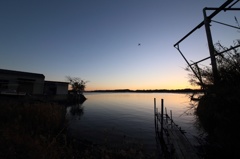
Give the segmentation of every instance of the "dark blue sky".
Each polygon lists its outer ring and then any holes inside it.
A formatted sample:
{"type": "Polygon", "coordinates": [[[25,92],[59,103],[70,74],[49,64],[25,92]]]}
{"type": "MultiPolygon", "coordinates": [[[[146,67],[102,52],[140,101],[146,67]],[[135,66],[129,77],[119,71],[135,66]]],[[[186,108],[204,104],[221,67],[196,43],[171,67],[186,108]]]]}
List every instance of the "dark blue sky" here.
{"type": "MultiPolygon", "coordinates": [[[[187,0],[174,0],[170,1],[152,0],[36,0],[9,0],[0,2],[0,68],[31,72],[44,73],[46,80],[52,80],[65,81],[65,75],[81,77],[82,79],[90,81],[87,85],[87,89],[122,89],[126,88],[133,89],[172,89],[189,87],[187,72],[182,69],[187,66],[173,45],[181,38],[203,20],[202,8],[207,7],[219,7],[225,0],[203,0],[199,1],[187,0]],[[140,47],[137,43],[141,43],[140,47]]],[[[192,35],[181,44],[181,48],[188,59],[196,61],[209,55],[204,27],[192,35]]],[[[231,45],[233,40],[239,38],[240,33],[233,29],[215,24],[211,26],[213,34],[214,42],[220,41],[228,46],[231,45]]],[[[235,25],[234,16],[240,19],[239,12],[228,12],[219,14],[215,19],[224,22],[235,25]]],[[[235,7],[239,7],[238,3],[235,7]]]]}

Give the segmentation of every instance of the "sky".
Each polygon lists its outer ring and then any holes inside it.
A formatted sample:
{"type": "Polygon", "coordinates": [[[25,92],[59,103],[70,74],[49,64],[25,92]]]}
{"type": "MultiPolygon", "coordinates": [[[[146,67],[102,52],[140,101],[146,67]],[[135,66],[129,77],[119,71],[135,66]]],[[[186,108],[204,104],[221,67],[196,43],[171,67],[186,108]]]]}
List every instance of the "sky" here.
{"type": "MultiPolygon", "coordinates": [[[[205,7],[218,7],[223,4],[226,0],[193,0],[173,0],[169,1],[153,0],[36,0],[1,0],[0,5],[0,68],[5,69],[45,74],[45,80],[58,81],[66,81],[66,76],[78,77],[87,81],[86,90],[113,89],[175,89],[192,88],[189,82],[188,72],[185,69],[187,65],[179,53],[173,46],[178,41],[196,26],[203,21],[203,13],[202,9],[205,7]]],[[[180,49],[189,61],[196,61],[209,56],[207,41],[204,26],[192,34],[187,39],[180,43],[180,49]]],[[[228,46],[233,45],[233,40],[239,39],[240,33],[235,29],[214,23],[212,23],[211,29],[214,43],[220,41],[223,45],[228,46]]],[[[240,16],[239,11],[230,11],[218,13],[214,20],[237,26],[234,16],[240,21],[240,16]]],[[[206,61],[201,65],[209,65],[210,61],[206,61]]],[[[233,7],[240,7],[240,3],[238,3],[233,7]]],[[[208,11],[208,16],[213,11],[208,11]]]]}

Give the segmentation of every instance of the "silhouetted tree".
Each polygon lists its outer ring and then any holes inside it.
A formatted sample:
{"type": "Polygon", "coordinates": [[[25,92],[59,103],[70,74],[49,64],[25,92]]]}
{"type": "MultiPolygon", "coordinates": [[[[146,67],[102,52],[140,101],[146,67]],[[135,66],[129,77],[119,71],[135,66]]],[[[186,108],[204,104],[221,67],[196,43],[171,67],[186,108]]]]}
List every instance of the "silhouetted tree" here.
{"type": "Polygon", "coordinates": [[[85,81],[81,79],[78,77],[76,77],[66,76],[67,80],[68,80],[72,90],[70,91],[73,92],[69,94],[69,100],[70,102],[79,103],[83,103],[86,99],[84,95],[83,96],[83,91],[84,91],[86,87],[86,83],[89,81],[85,81]]]}
{"type": "Polygon", "coordinates": [[[81,93],[85,90],[86,86],[86,83],[89,81],[85,81],[80,78],[76,77],[66,76],[66,77],[69,82],[71,86],[72,91],[78,94],[83,94],[81,93]]]}

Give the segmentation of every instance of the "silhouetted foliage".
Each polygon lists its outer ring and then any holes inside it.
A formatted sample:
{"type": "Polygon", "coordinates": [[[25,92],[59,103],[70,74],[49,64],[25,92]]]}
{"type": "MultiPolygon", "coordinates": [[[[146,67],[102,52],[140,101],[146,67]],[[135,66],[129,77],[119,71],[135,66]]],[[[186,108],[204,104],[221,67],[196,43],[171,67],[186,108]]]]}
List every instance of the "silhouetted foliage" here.
{"type": "MultiPolygon", "coordinates": [[[[233,47],[233,46],[230,46],[230,48],[228,48],[224,46],[219,42],[215,44],[215,48],[216,52],[220,52],[227,51],[222,54],[217,55],[216,58],[217,65],[218,69],[218,72],[220,79],[219,87],[226,87],[233,86],[233,88],[236,88],[236,86],[239,86],[240,74],[240,53],[239,49],[236,48],[228,51],[225,50],[227,50],[233,47]]],[[[196,77],[196,75],[191,72],[190,73],[189,75],[190,79],[189,81],[192,85],[199,86],[202,88],[209,88],[207,87],[213,85],[213,75],[211,66],[206,66],[201,68],[196,65],[192,68],[198,73],[198,77],[200,77],[201,81],[196,77]]],[[[236,40],[235,42],[234,40],[234,46],[240,45],[240,40],[236,40]]],[[[192,71],[188,68],[186,68],[187,71],[192,71]]]]}
{"type": "Polygon", "coordinates": [[[89,81],[85,81],[78,77],[76,77],[66,76],[66,77],[69,82],[71,86],[71,89],[76,92],[78,93],[82,93],[85,89],[86,87],[86,83],[89,81]]]}
{"type": "Polygon", "coordinates": [[[212,71],[211,67],[207,67],[199,68],[195,65],[194,69],[202,81],[201,81],[192,73],[190,73],[190,84],[201,86],[207,92],[201,97],[196,109],[196,114],[199,120],[200,124],[207,133],[208,134],[207,139],[206,154],[205,158],[240,158],[238,151],[240,147],[236,147],[240,139],[240,135],[238,129],[236,128],[240,126],[239,120],[240,121],[238,109],[240,104],[240,62],[240,50],[236,48],[229,50],[231,48],[240,44],[240,40],[234,41],[234,46],[230,46],[229,48],[225,47],[221,44],[219,42],[215,44],[215,50],[218,52],[225,52],[216,56],[217,67],[220,79],[219,83],[213,87],[213,78],[212,71]]]}

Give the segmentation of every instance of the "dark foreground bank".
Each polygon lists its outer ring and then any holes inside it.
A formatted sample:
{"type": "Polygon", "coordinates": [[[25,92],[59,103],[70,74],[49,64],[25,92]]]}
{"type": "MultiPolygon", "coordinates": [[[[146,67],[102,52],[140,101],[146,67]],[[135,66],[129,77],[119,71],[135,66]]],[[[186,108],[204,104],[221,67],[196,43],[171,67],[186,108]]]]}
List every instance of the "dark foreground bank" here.
{"type": "Polygon", "coordinates": [[[203,96],[199,102],[196,112],[198,118],[201,125],[207,133],[206,142],[204,148],[205,153],[204,157],[208,159],[213,158],[240,158],[240,152],[239,154],[240,144],[239,145],[240,137],[240,117],[239,113],[240,99],[240,94],[239,90],[231,90],[225,89],[222,91],[218,91],[218,93],[212,94],[210,93],[203,96]]]}

